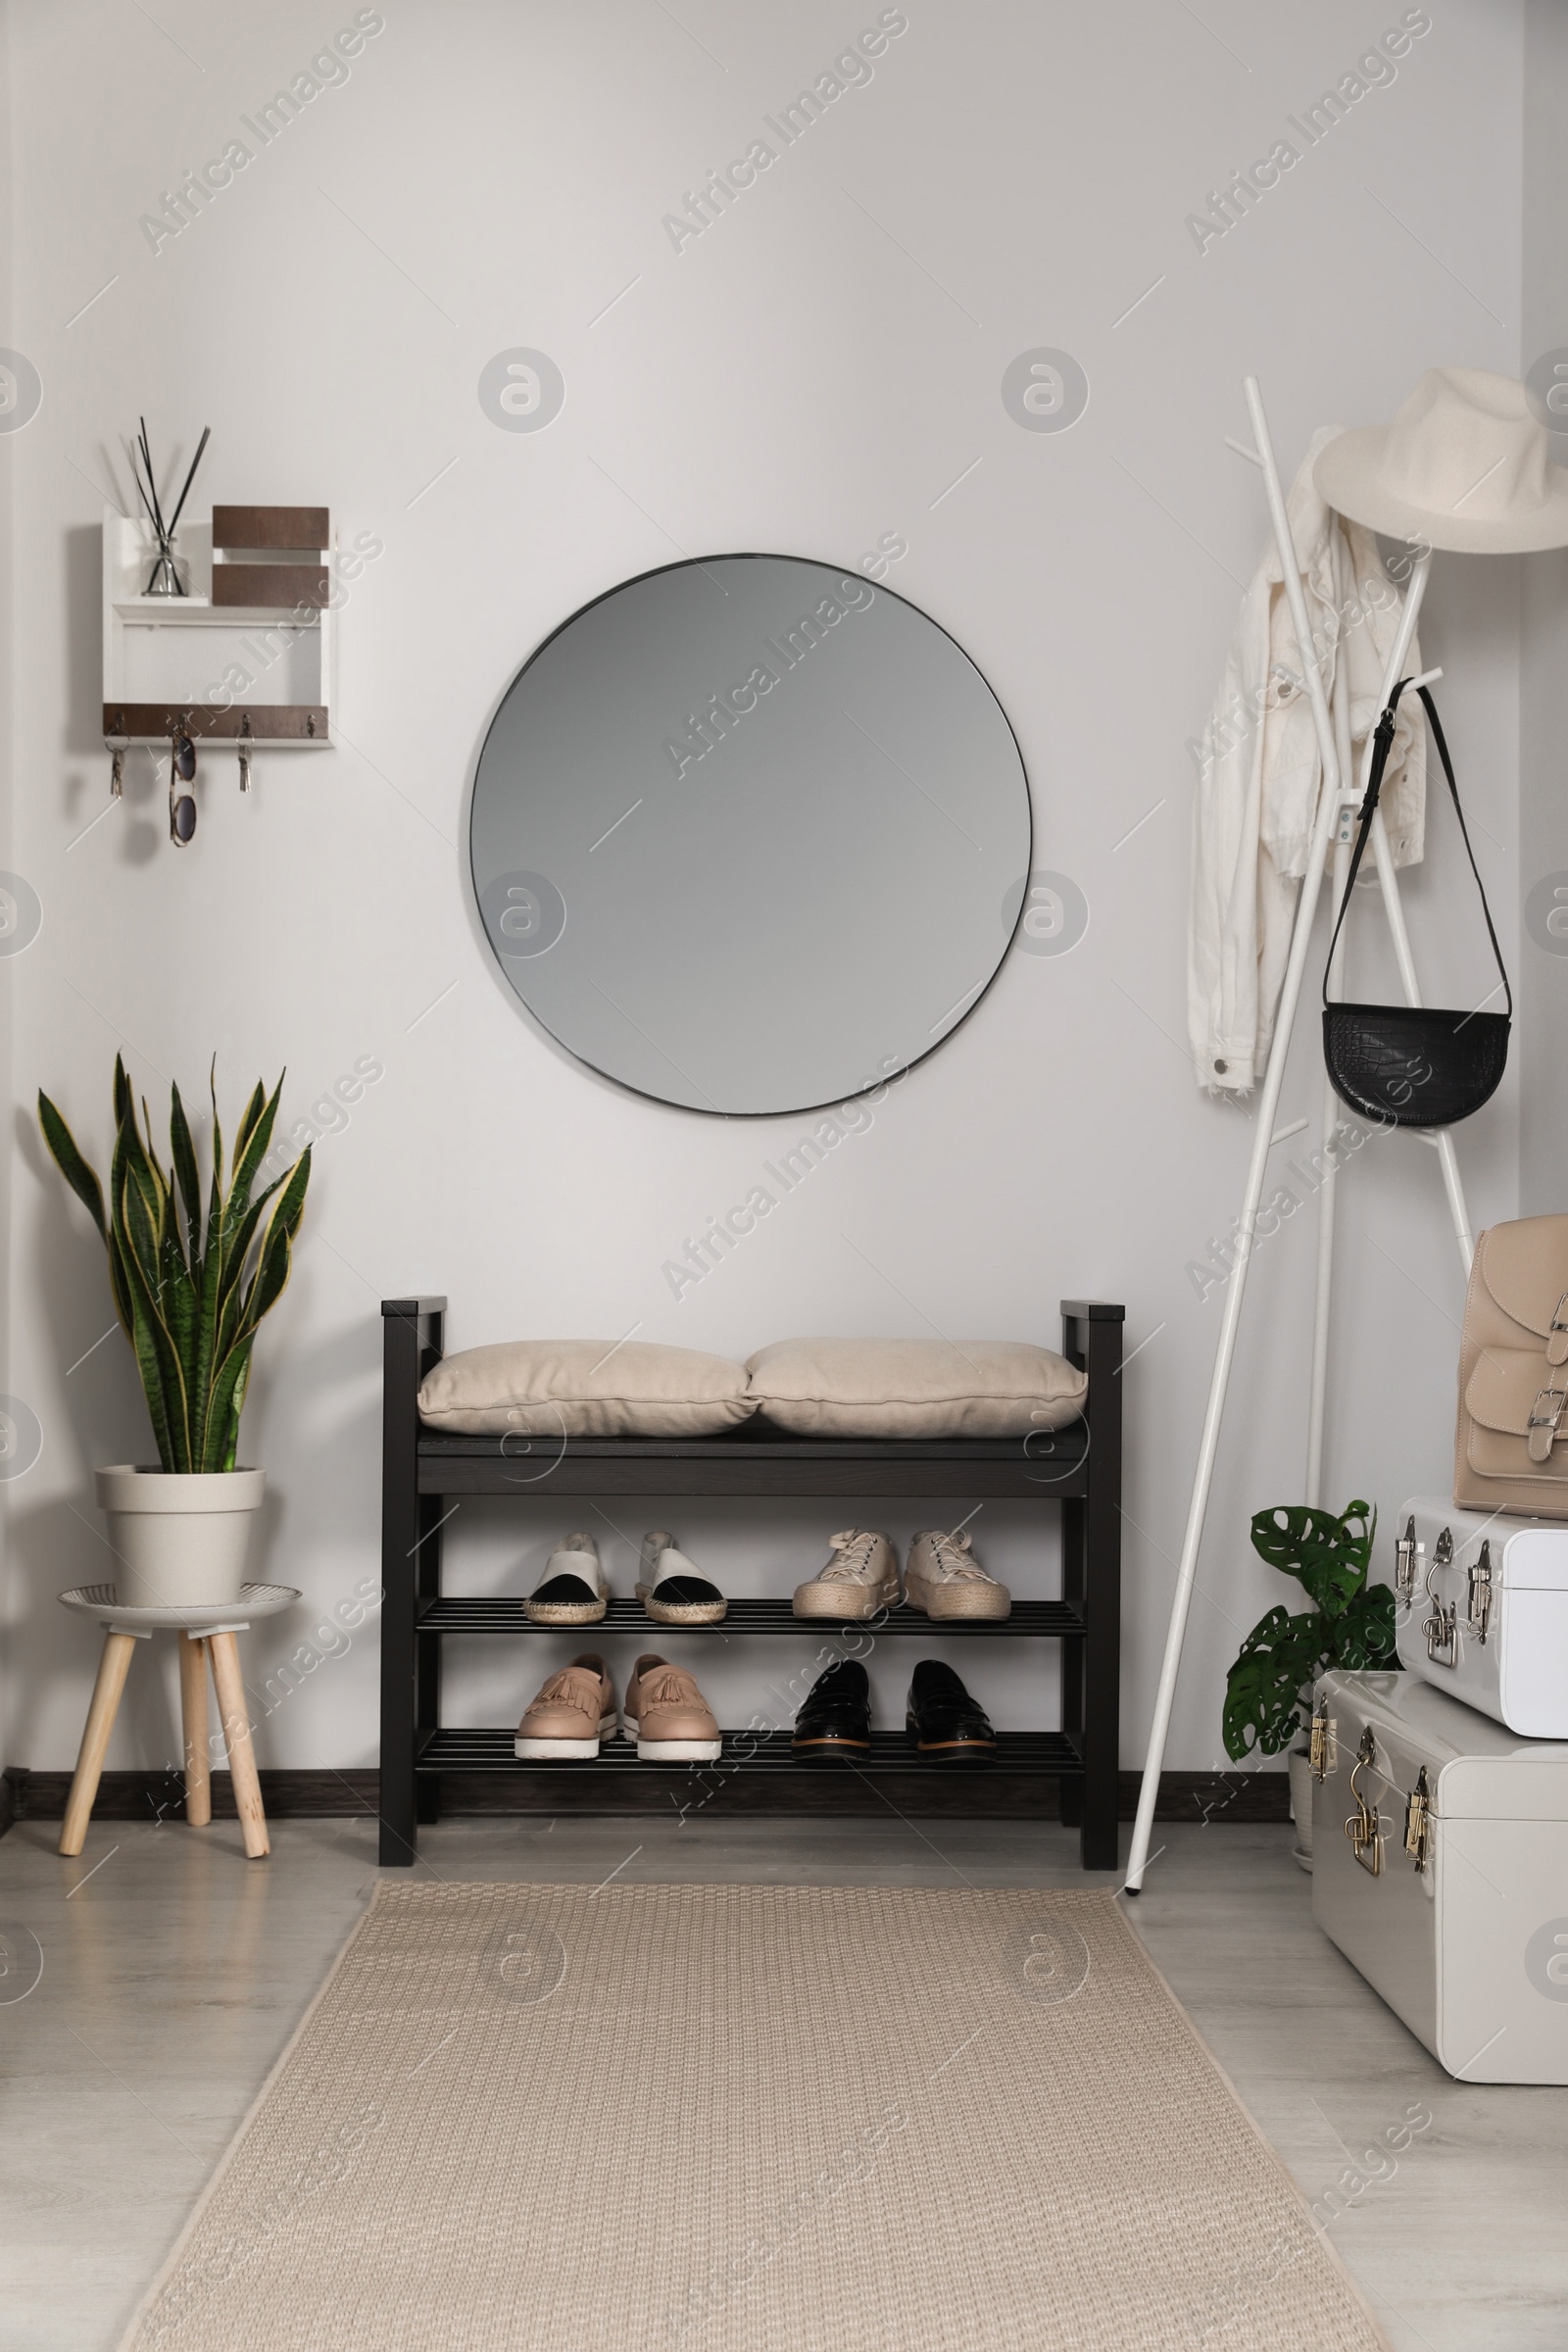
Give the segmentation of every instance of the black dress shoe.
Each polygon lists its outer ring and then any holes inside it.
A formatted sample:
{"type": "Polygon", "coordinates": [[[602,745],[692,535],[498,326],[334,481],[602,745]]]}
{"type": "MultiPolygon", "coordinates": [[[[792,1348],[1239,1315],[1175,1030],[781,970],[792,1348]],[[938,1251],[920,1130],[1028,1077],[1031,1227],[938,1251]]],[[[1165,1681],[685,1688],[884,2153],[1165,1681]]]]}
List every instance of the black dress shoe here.
{"type": "Polygon", "coordinates": [[[920,1754],[938,1762],[987,1761],[995,1758],[997,1738],[984,1711],[968,1692],[957,1674],[947,1664],[928,1658],[915,1666],[908,1696],[906,1715],[906,1734],[920,1754]]]}
{"type": "Polygon", "coordinates": [[[825,1669],[807,1695],[798,1713],[792,1740],[792,1752],[797,1760],[809,1762],[868,1757],[871,1745],[869,1686],[864,1668],[854,1660],[841,1660],[825,1669]]]}

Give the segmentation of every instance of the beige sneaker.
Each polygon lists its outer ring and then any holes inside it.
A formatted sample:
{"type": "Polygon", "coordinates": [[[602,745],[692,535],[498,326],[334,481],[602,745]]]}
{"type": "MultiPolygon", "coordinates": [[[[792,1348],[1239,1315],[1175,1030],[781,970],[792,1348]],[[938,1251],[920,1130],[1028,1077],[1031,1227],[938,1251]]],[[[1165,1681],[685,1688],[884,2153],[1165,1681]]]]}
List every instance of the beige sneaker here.
{"type": "Polygon", "coordinates": [[[621,1716],[626,1736],[636,1740],[638,1758],[659,1761],[718,1760],[723,1746],[717,1723],[691,1675],[652,1652],[639,1657],[627,1686],[621,1716]]]}
{"type": "Polygon", "coordinates": [[[549,1677],[522,1716],[514,1740],[514,1752],[517,1758],[598,1757],[602,1740],[615,1737],[617,1718],[613,1687],[603,1660],[592,1653],[575,1658],[568,1667],[549,1677]]]}
{"type": "Polygon", "coordinates": [[[897,1554],[887,1535],[870,1531],[848,1530],[831,1537],[832,1557],[817,1577],[796,1588],[793,1603],[795,1616],[844,1621],[869,1619],[885,1607],[897,1605],[901,1596],[897,1554]]]}
{"type": "Polygon", "coordinates": [[[565,1536],[550,1552],[542,1579],[524,1604],[526,1618],[535,1623],[569,1625],[595,1623],[605,1618],[611,1592],[592,1534],[578,1530],[565,1536]]]}
{"type": "Polygon", "coordinates": [[[1011,1598],[1009,1591],[987,1574],[973,1556],[970,1536],[965,1532],[924,1531],[912,1539],[905,1575],[905,1597],[908,1604],[928,1614],[934,1620],[974,1619],[1001,1620],[1010,1616],[1011,1598]]]}

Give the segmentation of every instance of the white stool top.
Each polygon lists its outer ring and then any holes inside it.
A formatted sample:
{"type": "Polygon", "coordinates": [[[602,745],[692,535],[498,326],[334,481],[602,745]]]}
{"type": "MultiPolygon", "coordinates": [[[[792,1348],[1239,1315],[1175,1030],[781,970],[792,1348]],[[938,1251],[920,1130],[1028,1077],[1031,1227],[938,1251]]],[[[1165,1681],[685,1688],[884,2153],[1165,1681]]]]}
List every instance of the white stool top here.
{"type": "Polygon", "coordinates": [[[246,1630],[253,1620],[278,1613],[302,1597],[298,1589],[267,1584],[246,1583],[233,1602],[179,1606],[119,1606],[116,1598],[117,1587],[110,1583],[73,1589],[58,1595],[62,1606],[96,1617],[106,1630],[143,1637],[156,1630],[172,1629],[198,1636],[246,1630]]]}

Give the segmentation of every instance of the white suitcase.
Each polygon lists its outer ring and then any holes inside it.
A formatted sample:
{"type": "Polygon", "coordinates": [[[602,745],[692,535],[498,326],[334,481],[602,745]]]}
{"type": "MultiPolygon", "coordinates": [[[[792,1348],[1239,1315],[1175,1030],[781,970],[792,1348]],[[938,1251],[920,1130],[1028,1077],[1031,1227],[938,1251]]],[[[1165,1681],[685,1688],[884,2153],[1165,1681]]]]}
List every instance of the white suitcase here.
{"type": "Polygon", "coordinates": [[[1415,1677],[1397,1671],[1326,1675],[1315,1686],[1313,1727],[1312,1904],[1315,1921],[1450,2075],[1474,2082],[1568,2084],[1568,1744],[1526,1742],[1415,1677]]]}
{"type": "Polygon", "coordinates": [[[1527,1738],[1568,1740],[1568,1526],[1556,1522],[1460,1509],[1443,1498],[1413,1497],[1398,1512],[1395,1544],[1396,1652],[1406,1669],[1527,1738]]]}

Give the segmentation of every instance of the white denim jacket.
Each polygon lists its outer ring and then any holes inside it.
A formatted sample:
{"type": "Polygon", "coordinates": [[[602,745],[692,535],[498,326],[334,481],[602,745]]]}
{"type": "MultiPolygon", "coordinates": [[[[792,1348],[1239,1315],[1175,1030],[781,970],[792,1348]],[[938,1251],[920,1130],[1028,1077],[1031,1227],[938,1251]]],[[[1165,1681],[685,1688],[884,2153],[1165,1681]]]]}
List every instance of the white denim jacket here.
{"type": "MultiPolygon", "coordinates": [[[[1277,551],[1273,541],[1243,599],[1224,673],[1204,734],[1187,746],[1200,770],[1193,824],[1189,947],[1189,1030],[1198,1085],[1213,1093],[1246,1093],[1263,1076],[1289,950],[1299,884],[1305,868],[1321,774],[1318,746],[1277,551]]],[[[1349,781],[1359,785],[1361,749],[1378,716],[1383,668],[1396,629],[1399,593],[1385,567],[1374,534],[1329,510],[1315,490],[1311,468],[1318,452],[1340,427],[1316,432],[1287,501],[1325,694],[1331,699],[1343,665],[1356,758],[1349,781]]],[[[1402,703],[1380,800],[1396,865],[1419,862],[1424,847],[1425,734],[1402,703]]],[[[1405,664],[1412,675],[1422,667],[1414,642],[1405,664]]]]}

